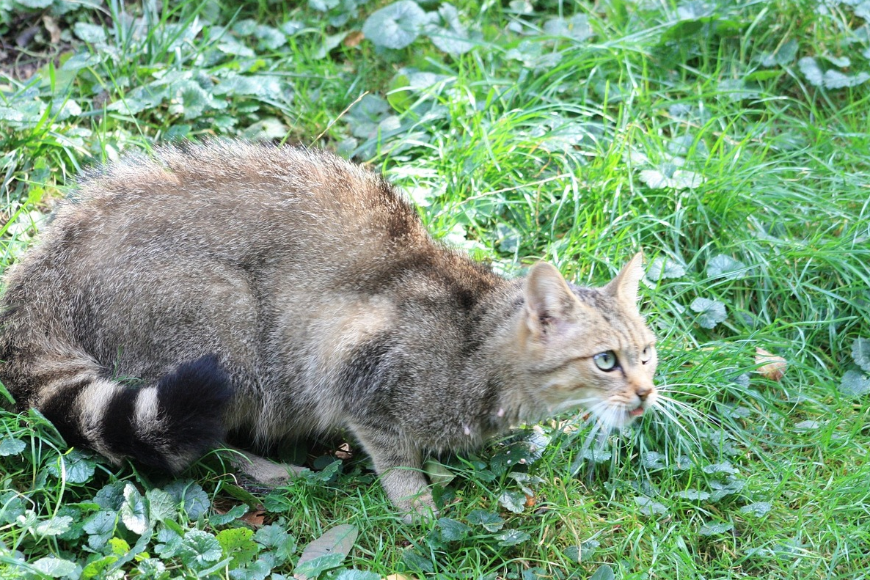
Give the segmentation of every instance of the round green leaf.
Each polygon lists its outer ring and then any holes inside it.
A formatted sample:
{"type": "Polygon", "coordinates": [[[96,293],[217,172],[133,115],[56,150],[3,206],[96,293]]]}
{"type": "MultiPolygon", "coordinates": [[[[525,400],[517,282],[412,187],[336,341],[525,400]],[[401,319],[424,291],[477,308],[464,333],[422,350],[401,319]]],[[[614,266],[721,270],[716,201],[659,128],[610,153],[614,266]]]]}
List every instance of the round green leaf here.
{"type": "Polygon", "coordinates": [[[570,18],[558,17],[550,19],[544,23],[544,32],[549,35],[554,36],[560,36],[572,39],[579,42],[586,40],[592,36],[593,32],[589,24],[588,16],[584,14],[577,14],[570,18]]]}
{"type": "Polygon", "coordinates": [[[593,575],[589,577],[589,580],[614,580],[615,576],[610,566],[605,564],[600,566],[593,575]]]}
{"type": "Polygon", "coordinates": [[[715,328],[716,325],[726,320],[727,316],[724,304],[721,302],[698,297],[691,303],[690,308],[695,312],[699,314],[697,321],[700,326],[707,329],[715,328]]]}
{"type": "Polygon", "coordinates": [[[221,558],[223,553],[221,546],[217,539],[210,533],[203,531],[194,529],[188,531],[182,540],[179,553],[184,564],[198,569],[202,569],[221,558]]]}
{"type": "Polygon", "coordinates": [[[9,437],[11,438],[4,438],[0,443],[0,456],[16,455],[22,452],[26,446],[25,442],[19,439],[9,437]]]}
{"type": "Polygon", "coordinates": [[[458,12],[454,6],[446,2],[439,8],[438,12],[446,26],[442,27],[431,25],[426,29],[426,34],[437,48],[449,54],[454,56],[466,53],[473,49],[475,45],[470,39],[467,29],[460,23],[458,12]]]}
{"type": "Polygon", "coordinates": [[[635,496],[635,502],[639,507],[639,511],[644,514],[649,516],[657,514],[659,515],[666,514],[667,510],[666,506],[645,496],[635,496]]]}
{"type": "Polygon", "coordinates": [[[45,557],[39,559],[32,563],[32,566],[44,574],[54,578],[72,575],[76,570],[76,564],[71,561],[54,557],[45,557]]]}
{"type": "Polygon", "coordinates": [[[678,278],[685,275],[686,271],[683,266],[672,259],[667,257],[659,256],[652,260],[649,266],[646,274],[648,279],[655,282],[668,278],[678,278]]]}
{"type": "Polygon", "coordinates": [[[423,26],[427,21],[426,13],[415,2],[408,0],[403,0],[389,5],[371,14],[363,25],[362,31],[366,37],[376,45],[394,49],[401,49],[411,44],[418,36],[423,26]]]}
{"type": "Polygon", "coordinates": [[[471,511],[468,516],[467,521],[472,524],[482,525],[487,530],[491,532],[499,531],[504,525],[504,520],[495,513],[480,509],[476,509],[471,511]]]}
{"type": "Polygon", "coordinates": [[[841,394],[851,397],[856,398],[870,393],[870,379],[858,371],[850,370],[843,375],[839,389],[841,394]]]}
{"type": "Polygon", "coordinates": [[[653,189],[674,189],[678,190],[687,189],[693,189],[698,187],[704,183],[705,179],[702,175],[692,171],[680,169],[673,164],[664,164],[654,169],[645,169],[640,172],[640,180],[653,189]]]}
{"type": "Polygon", "coordinates": [[[707,266],[707,275],[711,278],[725,278],[730,280],[742,278],[744,275],[746,267],[742,262],[725,255],[717,255],[710,259],[707,266]]]}
{"type": "Polygon", "coordinates": [[[734,468],[732,464],[728,462],[719,463],[708,465],[703,467],[703,471],[708,474],[712,474],[723,473],[732,475],[738,473],[738,469],[734,468]]]}
{"type": "Polygon", "coordinates": [[[103,28],[100,26],[84,22],[76,22],[74,26],[75,35],[83,41],[94,44],[106,42],[106,34],[103,28]]]}
{"type": "Polygon", "coordinates": [[[870,373],[870,339],[864,338],[856,338],[852,345],[851,352],[854,362],[866,372],[870,373]]]}
{"type": "Polygon", "coordinates": [[[343,570],[336,575],[334,580],[380,580],[381,576],[373,572],[352,569],[350,570],[343,570]]]}
{"type": "Polygon", "coordinates": [[[530,539],[530,535],[526,532],[517,530],[508,530],[495,536],[500,546],[513,546],[527,541],[530,539]]]}
{"type": "Polygon", "coordinates": [[[733,524],[725,522],[721,523],[709,523],[705,524],[700,528],[699,535],[704,536],[711,536],[725,533],[733,529],[733,524]]]}
{"type": "Polygon", "coordinates": [[[65,455],[58,458],[57,462],[47,465],[47,471],[56,477],[65,479],[69,483],[83,483],[89,481],[93,475],[95,470],[95,461],[91,453],[74,449],[65,455]]]}
{"type": "Polygon", "coordinates": [[[252,540],[254,534],[253,530],[246,528],[233,528],[220,531],[217,535],[217,541],[221,546],[226,557],[232,558],[231,566],[234,567],[242,566],[251,562],[260,550],[260,546],[252,540]]]}
{"type": "Polygon", "coordinates": [[[648,451],[642,455],[642,462],[644,466],[649,469],[663,469],[665,466],[665,461],[666,457],[660,453],[652,451],[648,451]]]}
{"type": "Polygon", "coordinates": [[[462,539],[469,534],[471,528],[468,526],[450,518],[443,517],[438,519],[437,524],[440,529],[442,541],[447,542],[457,541],[462,539]]]}
{"type": "Polygon", "coordinates": [[[745,506],[739,509],[740,513],[747,514],[751,514],[757,517],[760,517],[766,514],[771,510],[772,506],[771,502],[755,502],[745,506]]]}
{"type": "Polygon", "coordinates": [[[153,522],[176,519],[176,516],[180,507],[170,494],[161,489],[156,488],[147,491],[146,496],[148,503],[148,517],[153,522]]]}
{"type": "Polygon", "coordinates": [[[692,501],[704,501],[710,498],[710,494],[709,492],[691,489],[689,489],[674,493],[675,497],[692,501]]]}
{"type": "Polygon", "coordinates": [[[54,0],[16,0],[16,3],[28,8],[37,9],[47,8],[52,4],[54,0]]]}
{"type": "Polygon", "coordinates": [[[196,520],[208,510],[210,503],[208,496],[199,485],[189,480],[184,481],[177,480],[164,487],[164,491],[168,493],[178,502],[183,502],[183,506],[188,515],[191,519],[196,520]]]}
{"type": "Polygon", "coordinates": [[[501,505],[513,513],[522,513],[525,508],[526,497],[524,493],[520,491],[506,491],[501,494],[498,501],[501,505]]]}
{"type": "Polygon", "coordinates": [[[119,513],[122,521],[127,529],[137,534],[143,534],[149,527],[148,513],[143,497],[133,484],[128,482],[125,487],[123,492],[125,500],[120,509],[119,513]]]}
{"type": "Polygon", "coordinates": [[[73,518],[69,516],[55,516],[47,520],[39,521],[33,528],[33,532],[37,535],[45,537],[50,536],[54,536],[62,534],[69,529],[73,518]]]}

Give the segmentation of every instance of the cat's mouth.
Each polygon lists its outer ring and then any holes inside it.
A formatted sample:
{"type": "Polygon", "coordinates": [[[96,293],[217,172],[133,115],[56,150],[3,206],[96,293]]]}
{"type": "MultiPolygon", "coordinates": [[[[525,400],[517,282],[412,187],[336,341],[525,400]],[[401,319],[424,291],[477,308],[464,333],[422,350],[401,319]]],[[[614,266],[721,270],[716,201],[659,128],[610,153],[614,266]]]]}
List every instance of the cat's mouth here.
{"type": "Polygon", "coordinates": [[[640,406],[630,411],[628,411],[628,415],[633,418],[634,418],[642,416],[645,410],[643,406],[640,406]]]}

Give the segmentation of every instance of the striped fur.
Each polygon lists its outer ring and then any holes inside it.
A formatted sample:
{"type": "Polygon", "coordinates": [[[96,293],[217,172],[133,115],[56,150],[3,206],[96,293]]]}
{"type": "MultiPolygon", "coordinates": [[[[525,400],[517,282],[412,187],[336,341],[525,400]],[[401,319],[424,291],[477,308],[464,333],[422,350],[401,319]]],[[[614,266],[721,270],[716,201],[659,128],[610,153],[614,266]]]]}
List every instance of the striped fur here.
{"type": "MultiPolygon", "coordinates": [[[[653,337],[637,311],[637,285],[642,272],[639,254],[604,288],[582,288],[567,284],[554,267],[539,263],[526,278],[510,281],[431,240],[413,207],[379,176],[325,152],[228,142],[160,148],[153,157],[135,156],[83,177],[40,241],[7,275],[0,336],[0,378],[16,397],[20,408],[35,407],[51,418],[71,444],[89,446],[115,462],[128,458],[175,472],[223,440],[226,431],[242,432],[266,446],[286,438],[343,429],[352,433],[372,457],[388,496],[406,514],[434,511],[420,468],[423,454],[471,448],[514,425],[580,406],[591,409],[611,428],[626,424],[655,402],[653,337]],[[605,372],[594,355],[612,350],[619,363],[605,372]]],[[[259,458],[248,455],[252,474],[270,471],[259,458]]]]}

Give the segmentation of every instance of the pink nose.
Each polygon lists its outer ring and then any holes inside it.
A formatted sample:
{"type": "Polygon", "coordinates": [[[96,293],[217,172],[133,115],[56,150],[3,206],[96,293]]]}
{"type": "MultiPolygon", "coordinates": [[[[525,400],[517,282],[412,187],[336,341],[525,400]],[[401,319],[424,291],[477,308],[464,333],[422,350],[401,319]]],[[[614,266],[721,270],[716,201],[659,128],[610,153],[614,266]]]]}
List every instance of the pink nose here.
{"type": "Polygon", "coordinates": [[[653,386],[638,386],[636,389],[636,394],[642,401],[646,400],[647,396],[653,391],[653,386]]]}

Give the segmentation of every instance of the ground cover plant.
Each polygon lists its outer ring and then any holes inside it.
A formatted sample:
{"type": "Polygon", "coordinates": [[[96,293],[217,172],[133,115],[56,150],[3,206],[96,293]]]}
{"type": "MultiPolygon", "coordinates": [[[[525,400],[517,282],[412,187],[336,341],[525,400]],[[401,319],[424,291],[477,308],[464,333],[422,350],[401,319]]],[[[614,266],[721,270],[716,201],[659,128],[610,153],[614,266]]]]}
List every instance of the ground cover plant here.
{"type": "Polygon", "coordinates": [[[870,570],[870,321],[870,4],[857,0],[483,2],[314,0],[304,3],[4,0],[0,2],[0,165],[0,268],[5,269],[30,245],[76,171],[166,139],[236,137],[328,147],[382,171],[409,193],[434,235],[513,276],[538,259],[549,259],[578,284],[601,283],[640,247],[648,259],[642,306],[660,339],[659,386],[667,397],[660,410],[620,434],[601,433],[581,414],[523,428],[476,454],[429,462],[442,517],[427,527],[401,525],[365,461],[342,441],[312,442],[284,451],[312,469],[285,487],[270,491],[237,481],[214,453],[176,481],[129,465],[115,468],[85,450],[71,449],[38,413],[0,413],[0,578],[325,578],[365,580],[401,574],[409,578],[865,578],[870,570]]]}

